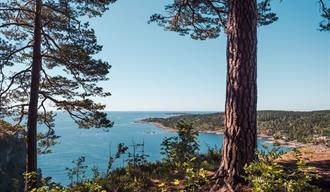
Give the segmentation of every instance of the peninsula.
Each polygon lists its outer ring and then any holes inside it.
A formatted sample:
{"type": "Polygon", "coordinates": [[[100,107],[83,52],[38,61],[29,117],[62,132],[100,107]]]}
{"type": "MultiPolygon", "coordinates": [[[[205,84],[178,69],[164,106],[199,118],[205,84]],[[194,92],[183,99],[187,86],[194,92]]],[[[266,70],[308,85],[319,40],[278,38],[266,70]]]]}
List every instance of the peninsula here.
{"type": "MultiPolygon", "coordinates": [[[[274,142],[279,142],[279,144],[285,144],[282,142],[309,143],[321,143],[329,145],[330,143],[330,110],[325,110],[323,111],[297,112],[293,111],[258,111],[257,119],[258,135],[261,137],[266,137],[273,138],[274,142]]],[[[186,114],[168,117],[169,118],[149,118],[141,120],[139,121],[143,123],[153,123],[158,127],[167,129],[170,131],[176,131],[176,124],[180,121],[184,121],[191,122],[197,131],[205,133],[218,134],[222,134],[224,129],[224,112],[216,112],[218,113],[200,114],[186,114]]]]}

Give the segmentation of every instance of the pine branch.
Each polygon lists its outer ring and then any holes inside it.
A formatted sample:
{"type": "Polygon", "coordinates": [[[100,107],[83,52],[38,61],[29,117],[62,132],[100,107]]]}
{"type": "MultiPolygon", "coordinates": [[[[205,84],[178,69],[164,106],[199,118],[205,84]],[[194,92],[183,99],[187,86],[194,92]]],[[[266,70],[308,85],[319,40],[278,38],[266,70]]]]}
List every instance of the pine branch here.
{"type": "Polygon", "coordinates": [[[31,67],[33,66],[29,66],[28,68],[17,73],[10,78],[11,80],[9,84],[5,90],[1,92],[0,93],[0,99],[2,98],[5,93],[9,90],[10,90],[10,89],[14,83],[15,80],[19,75],[30,72],[31,71],[31,67]]]}
{"type": "Polygon", "coordinates": [[[29,24],[25,23],[21,23],[9,22],[10,23],[5,23],[1,25],[0,24],[0,28],[12,26],[24,26],[28,27],[33,28],[33,26],[29,24]]]}

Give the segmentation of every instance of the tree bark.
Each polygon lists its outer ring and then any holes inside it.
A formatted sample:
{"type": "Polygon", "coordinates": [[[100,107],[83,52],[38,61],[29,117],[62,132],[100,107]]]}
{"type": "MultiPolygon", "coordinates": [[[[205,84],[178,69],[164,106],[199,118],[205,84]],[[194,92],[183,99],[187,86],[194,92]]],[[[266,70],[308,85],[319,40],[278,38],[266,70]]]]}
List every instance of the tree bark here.
{"type": "Polygon", "coordinates": [[[257,9],[256,0],[229,0],[229,8],[227,28],[227,82],[226,93],[224,142],[222,154],[222,161],[216,175],[217,180],[211,191],[221,186],[225,186],[228,191],[237,191],[236,185],[244,181],[241,177],[244,171],[243,166],[255,159],[256,141],[257,137],[256,132],[257,98],[257,9]]]}
{"type": "MultiPolygon", "coordinates": [[[[42,25],[41,18],[42,0],[36,0],[35,8],[34,31],[33,57],[32,64],[31,85],[29,107],[28,111],[27,134],[27,141],[26,146],[27,150],[26,171],[28,173],[33,173],[31,172],[37,173],[37,125],[38,105],[38,101],[40,78],[40,74],[42,61],[41,54],[41,29],[42,25]]],[[[31,191],[31,189],[36,188],[36,179],[30,180],[26,178],[25,191],[31,191]]]]}

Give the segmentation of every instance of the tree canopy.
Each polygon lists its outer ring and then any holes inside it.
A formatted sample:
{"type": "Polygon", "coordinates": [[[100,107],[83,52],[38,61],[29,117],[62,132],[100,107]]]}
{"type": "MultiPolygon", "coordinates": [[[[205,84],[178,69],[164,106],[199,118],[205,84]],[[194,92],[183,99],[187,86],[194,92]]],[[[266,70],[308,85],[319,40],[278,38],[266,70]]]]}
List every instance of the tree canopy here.
{"type": "MultiPolygon", "coordinates": [[[[228,13],[228,0],[177,0],[170,4],[165,6],[165,10],[166,14],[153,14],[150,18],[149,23],[155,22],[166,30],[171,31],[177,32],[181,35],[190,35],[192,39],[204,40],[210,38],[217,38],[221,32],[226,32],[228,13]]],[[[271,0],[263,0],[258,3],[258,26],[267,25],[277,20],[278,18],[275,13],[271,10],[270,6],[271,0]]]]}
{"type": "MultiPolygon", "coordinates": [[[[38,108],[38,121],[45,124],[49,130],[41,144],[48,145],[56,138],[54,130],[54,114],[48,108],[66,111],[81,128],[98,127],[112,127],[112,122],[108,120],[105,113],[101,111],[106,106],[92,101],[95,96],[105,97],[111,95],[96,83],[107,80],[111,65],[107,62],[93,57],[102,50],[102,46],[98,44],[94,31],[90,26],[88,19],[94,17],[101,16],[115,0],[90,0],[86,1],[76,0],[43,0],[41,10],[41,49],[42,65],[40,77],[40,86],[38,108]]],[[[0,3],[0,119],[11,117],[9,121],[16,125],[25,124],[30,94],[31,75],[34,31],[35,1],[10,0],[0,3]]]]}
{"type": "MultiPolygon", "coordinates": [[[[165,6],[165,14],[153,14],[150,18],[149,23],[155,22],[166,30],[177,32],[181,35],[190,35],[192,39],[203,40],[210,38],[217,38],[221,32],[226,32],[227,19],[228,15],[228,0],[175,0],[174,2],[165,6]]],[[[276,14],[276,13],[271,10],[271,0],[263,0],[258,2],[258,26],[268,25],[279,19],[276,14]]],[[[321,31],[330,31],[330,8],[324,0],[319,0],[321,16],[323,19],[319,25],[321,31]]]]}
{"type": "Polygon", "coordinates": [[[328,5],[322,0],[319,0],[321,12],[321,17],[324,19],[320,22],[319,26],[320,24],[320,30],[323,31],[330,31],[330,7],[327,7],[330,5],[326,6],[328,5]]]}

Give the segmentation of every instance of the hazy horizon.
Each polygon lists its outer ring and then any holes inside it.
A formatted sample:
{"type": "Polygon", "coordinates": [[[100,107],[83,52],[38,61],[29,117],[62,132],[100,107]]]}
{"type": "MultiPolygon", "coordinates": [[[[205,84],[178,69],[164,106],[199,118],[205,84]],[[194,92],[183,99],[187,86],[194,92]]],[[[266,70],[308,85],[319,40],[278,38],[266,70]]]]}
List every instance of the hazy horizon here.
{"type": "MultiPolygon", "coordinates": [[[[213,111],[205,110],[195,111],[197,110],[189,111],[179,110],[175,111],[157,110],[114,110],[108,109],[110,110],[103,110],[101,111],[110,112],[156,112],[173,113],[187,113],[194,112],[217,113],[219,112],[220,113],[225,111],[213,111]]],[[[265,109],[259,110],[259,109],[256,111],[280,111],[297,112],[308,112],[325,111],[330,111],[330,109],[310,110],[283,110],[265,109]]],[[[67,111],[61,110],[51,110],[54,112],[65,112],[67,111]]]]}

